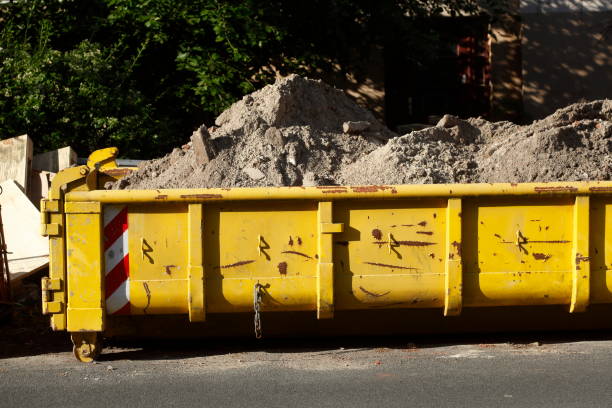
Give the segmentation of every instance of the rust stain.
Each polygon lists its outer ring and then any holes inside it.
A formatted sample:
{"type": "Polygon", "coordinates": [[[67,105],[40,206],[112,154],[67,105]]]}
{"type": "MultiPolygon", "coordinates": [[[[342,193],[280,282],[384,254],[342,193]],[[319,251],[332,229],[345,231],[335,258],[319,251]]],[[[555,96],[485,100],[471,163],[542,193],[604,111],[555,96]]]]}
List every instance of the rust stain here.
{"type": "Polygon", "coordinates": [[[169,197],[166,195],[165,195],[160,194],[155,197],[156,200],[165,200],[169,197]]]}
{"type": "MultiPolygon", "coordinates": [[[[433,242],[415,241],[393,241],[392,244],[408,246],[413,246],[420,247],[434,245],[438,244],[433,242]]],[[[387,241],[376,241],[372,244],[382,245],[390,243],[387,241]]]]}
{"type": "Polygon", "coordinates": [[[510,183],[511,187],[515,187],[519,185],[516,183],[510,183]]]}
{"type": "Polygon", "coordinates": [[[356,193],[374,193],[380,191],[391,190],[391,193],[395,194],[397,192],[395,188],[389,186],[377,185],[374,185],[370,186],[361,186],[351,187],[352,191],[356,193]]]}
{"type": "Polygon", "coordinates": [[[412,267],[408,267],[393,265],[385,264],[381,263],[369,262],[364,262],[364,264],[383,267],[396,269],[413,270],[417,270],[417,268],[412,267]]]}
{"type": "Polygon", "coordinates": [[[309,259],[313,259],[310,256],[301,252],[295,251],[283,251],[280,253],[287,254],[292,254],[297,255],[308,258],[309,259]]]}
{"type": "Polygon", "coordinates": [[[421,221],[423,222],[418,222],[420,223],[416,224],[422,227],[424,227],[428,224],[427,223],[426,221],[421,221]]]}
{"type": "Polygon", "coordinates": [[[280,274],[285,275],[287,274],[287,262],[280,262],[278,265],[278,270],[280,274]]]}
{"type": "Polygon", "coordinates": [[[360,286],[359,289],[366,294],[373,297],[381,297],[386,295],[390,293],[390,291],[385,292],[381,294],[376,293],[372,292],[369,291],[360,286]]]}
{"type": "Polygon", "coordinates": [[[551,255],[546,254],[542,253],[532,253],[532,256],[535,258],[533,259],[547,261],[550,257],[551,259],[551,255]]]}
{"type": "Polygon", "coordinates": [[[240,261],[232,264],[224,265],[216,267],[218,269],[224,269],[229,268],[236,267],[248,264],[255,262],[254,260],[247,260],[243,261],[240,261]]]}
{"type": "Polygon", "coordinates": [[[453,241],[451,244],[455,249],[458,256],[461,257],[462,255],[462,249],[461,242],[453,241]]]}
{"type": "Polygon", "coordinates": [[[581,261],[582,262],[588,262],[590,261],[590,257],[586,256],[586,257],[581,254],[578,253],[576,256],[575,261],[576,265],[579,265],[581,261]]]}
{"type": "Polygon", "coordinates": [[[291,236],[290,235],[288,245],[291,246],[293,246],[294,242],[291,236]]]}
{"type": "Polygon", "coordinates": [[[416,231],[417,234],[432,235],[433,235],[433,232],[431,231],[416,231]]]}
{"type": "Polygon", "coordinates": [[[335,189],[331,190],[323,190],[322,193],[327,194],[342,193],[346,193],[349,191],[342,189],[335,189]]]}
{"type": "Polygon", "coordinates": [[[526,243],[549,243],[554,244],[565,243],[569,243],[572,241],[566,240],[526,240],[525,244],[526,243]]]}
{"type": "MultiPolygon", "coordinates": [[[[520,244],[523,245],[533,243],[545,243],[556,244],[569,243],[572,241],[564,240],[529,240],[525,238],[525,240],[520,244]]],[[[501,241],[501,243],[510,244],[516,244],[516,242],[508,241],[501,241]]]]}
{"type": "Polygon", "coordinates": [[[574,193],[578,191],[579,190],[575,187],[567,186],[554,186],[556,187],[550,186],[552,187],[536,187],[535,186],[534,191],[540,193],[545,192],[543,193],[550,192],[559,192],[559,193],[563,192],[574,193]]]}
{"type": "Polygon", "coordinates": [[[223,197],[221,194],[186,194],[184,195],[180,195],[180,198],[187,199],[219,199],[223,197]]]}
{"type": "Polygon", "coordinates": [[[591,187],[590,186],[589,191],[594,192],[612,192],[612,187],[591,187]]]}
{"type": "Polygon", "coordinates": [[[381,240],[382,238],[382,233],[380,229],[373,229],[371,233],[374,238],[378,240],[381,240]]]}

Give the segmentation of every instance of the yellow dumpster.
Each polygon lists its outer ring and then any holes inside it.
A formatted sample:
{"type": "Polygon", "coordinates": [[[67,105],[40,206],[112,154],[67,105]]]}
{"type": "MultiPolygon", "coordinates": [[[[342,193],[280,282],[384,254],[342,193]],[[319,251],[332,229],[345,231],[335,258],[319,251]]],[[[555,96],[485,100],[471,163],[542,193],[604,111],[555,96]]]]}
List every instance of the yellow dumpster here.
{"type": "Polygon", "coordinates": [[[348,311],[374,311],[380,315],[394,309],[424,309],[450,319],[466,308],[512,307],[562,305],[566,313],[584,312],[590,304],[612,304],[612,239],[607,235],[612,217],[612,182],[443,185],[283,187],[255,188],[164,190],[99,190],[107,180],[120,177],[123,171],[114,165],[116,150],[107,149],[93,153],[87,165],[64,170],[55,177],[48,198],[42,201],[42,230],[50,239],[50,270],[42,282],[43,312],[50,315],[53,329],[70,331],[78,360],[90,361],[100,352],[100,338],[119,320],[129,318],[135,328],[141,321],[162,315],[184,315],[193,325],[206,325],[209,317],[224,314],[250,314],[257,337],[261,335],[261,312],[306,312],[314,320],[328,319],[330,328],[336,314],[348,311]]]}

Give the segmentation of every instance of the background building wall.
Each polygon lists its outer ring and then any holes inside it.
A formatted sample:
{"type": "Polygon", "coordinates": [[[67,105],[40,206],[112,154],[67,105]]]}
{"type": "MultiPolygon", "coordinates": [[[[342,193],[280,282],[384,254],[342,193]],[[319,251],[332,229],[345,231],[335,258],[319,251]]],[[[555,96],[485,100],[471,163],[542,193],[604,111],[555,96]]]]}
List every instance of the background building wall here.
{"type": "Polygon", "coordinates": [[[566,105],[583,100],[612,98],[612,0],[522,0],[520,9],[523,27],[522,38],[522,60],[524,121],[541,118],[566,105]]]}

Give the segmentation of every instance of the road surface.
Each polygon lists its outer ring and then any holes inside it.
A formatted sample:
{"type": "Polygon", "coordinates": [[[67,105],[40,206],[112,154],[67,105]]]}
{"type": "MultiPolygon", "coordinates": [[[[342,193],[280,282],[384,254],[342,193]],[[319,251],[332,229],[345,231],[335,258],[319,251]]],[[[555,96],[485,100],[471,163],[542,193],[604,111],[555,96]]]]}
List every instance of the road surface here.
{"type": "Polygon", "coordinates": [[[414,343],[402,338],[331,339],[325,340],[285,340],[232,342],[170,342],[117,344],[104,350],[102,360],[95,364],[77,363],[64,343],[54,343],[52,352],[40,347],[0,359],[0,407],[243,407],[607,407],[612,406],[612,335],[582,333],[545,336],[540,335],[507,341],[502,337],[486,340],[477,336],[469,339],[421,339],[414,343]]]}

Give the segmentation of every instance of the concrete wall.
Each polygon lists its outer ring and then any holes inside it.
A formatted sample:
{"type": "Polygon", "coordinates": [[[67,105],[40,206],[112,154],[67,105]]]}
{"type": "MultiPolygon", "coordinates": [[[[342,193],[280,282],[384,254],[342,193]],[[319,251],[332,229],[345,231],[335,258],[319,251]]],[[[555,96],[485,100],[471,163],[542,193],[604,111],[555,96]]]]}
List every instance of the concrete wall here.
{"type": "Polygon", "coordinates": [[[32,162],[32,170],[45,171],[56,173],[77,163],[77,153],[69,146],[63,148],[39,154],[34,156],[32,162]]]}
{"type": "Polygon", "coordinates": [[[580,101],[607,98],[612,98],[612,1],[608,0],[529,0],[521,2],[521,14],[523,25],[522,53],[523,67],[523,96],[525,120],[539,119],[566,105],[580,101]]]}
{"type": "Polygon", "coordinates": [[[25,193],[28,191],[30,167],[33,153],[33,145],[31,139],[26,135],[10,138],[11,139],[0,140],[0,182],[8,180],[16,180],[25,193]]]}

